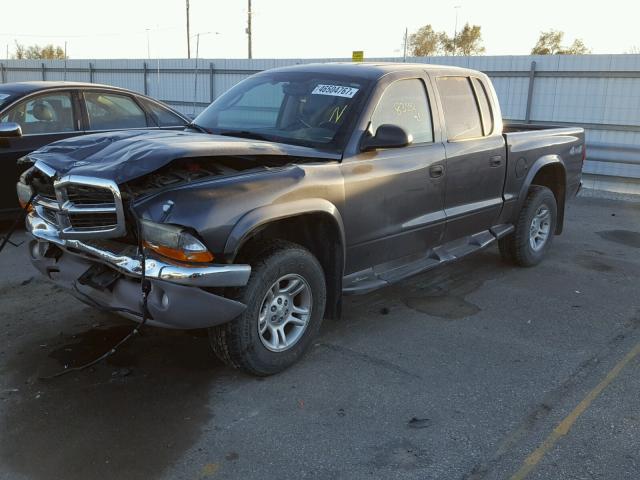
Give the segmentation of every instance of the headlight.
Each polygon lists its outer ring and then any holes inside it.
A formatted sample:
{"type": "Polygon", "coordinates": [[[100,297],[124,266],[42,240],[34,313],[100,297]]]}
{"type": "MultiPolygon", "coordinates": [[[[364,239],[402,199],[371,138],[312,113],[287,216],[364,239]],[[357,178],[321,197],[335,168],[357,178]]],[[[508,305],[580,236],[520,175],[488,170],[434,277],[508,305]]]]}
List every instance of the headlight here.
{"type": "Polygon", "coordinates": [[[16,185],[17,194],[20,205],[24,208],[31,198],[33,194],[33,190],[30,185],[27,185],[26,178],[32,170],[32,168],[24,172],[20,177],[19,181],[16,185]]]}
{"type": "Polygon", "coordinates": [[[146,220],[141,220],[141,226],[144,245],[148,248],[166,257],[181,261],[198,262],[209,262],[213,261],[214,257],[202,243],[201,241],[182,227],[174,225],[157,223],[146,220]]]}

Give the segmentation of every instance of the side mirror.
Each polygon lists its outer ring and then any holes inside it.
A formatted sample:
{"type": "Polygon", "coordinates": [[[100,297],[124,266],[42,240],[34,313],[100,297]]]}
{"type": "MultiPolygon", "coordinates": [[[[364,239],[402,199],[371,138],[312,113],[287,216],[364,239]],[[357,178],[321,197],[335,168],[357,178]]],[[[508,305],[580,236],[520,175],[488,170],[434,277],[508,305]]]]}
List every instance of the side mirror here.
{"type": "Polygon", "coordinates": [[[397,148],[404,147],[412,143],[413,139],[411,135],[407,133],[404,129],[396,125],[388,124],[384,124],[379,126],[374,135],[366,134],[361,143],[361,151],[367,151],[382,148],[397,148]]]}
{"type": "Polygon", "coordinates": [[[19,124],[12,122],[7,122],[5,123],[0,123],[0,138],[4,138],[21,137],[22,133],[21,127],[19,124]]]}

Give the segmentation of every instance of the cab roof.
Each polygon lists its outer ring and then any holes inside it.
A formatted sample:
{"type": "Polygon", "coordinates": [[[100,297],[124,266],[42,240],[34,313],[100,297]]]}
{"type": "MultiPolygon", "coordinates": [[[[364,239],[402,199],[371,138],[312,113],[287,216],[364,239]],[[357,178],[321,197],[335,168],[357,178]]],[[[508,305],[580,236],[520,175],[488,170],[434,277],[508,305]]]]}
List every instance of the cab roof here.
{"type": "Polygon", "coordinates": [[[375,80],[387,74],[396,72],[407,71],[425,71],[454,73],[460,75],[477,74],[478,72],[474,70],[459,67],[443,65],[416,63],[384,62],[332,62],[328,63],[313,63],[282,67],[268,70],[267,72],[299,72],[320,73],[338,75],[343,75],[370,80],[375,80]]]}

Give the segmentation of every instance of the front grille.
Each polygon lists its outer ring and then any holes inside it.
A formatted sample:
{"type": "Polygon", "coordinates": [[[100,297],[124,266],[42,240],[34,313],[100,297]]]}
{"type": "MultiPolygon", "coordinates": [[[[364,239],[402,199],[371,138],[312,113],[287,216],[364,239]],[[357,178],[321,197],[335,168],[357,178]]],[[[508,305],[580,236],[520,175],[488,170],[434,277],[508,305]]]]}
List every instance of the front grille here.
{"type": "Polygon", "coordinates": [[[112,204],[114,201],[114,197],[111,191],[106,189],[83,185],[72,185],[67,185],[66,189],[67,199],[75,205],[89,205],[112,204]]]}
{"type": "Polygon", "coordinates": [[[111,228],[115,228],[117,225],[117,217],[116,213],[70,213],[68,216],[71,227],[76,230],[87,230],[111,228]]]}
{"type": "Polygon", "coordinates": [[[114,182],[90,177],[69,176],[56,181],[45,175],[41,174],[34,177],[32,187],[37,195],[34,204],[36,211],[40,217],[60,230],[60,236],[64,238],[115,238],[126,234],[123,205],[118,187],[114,182]]]}

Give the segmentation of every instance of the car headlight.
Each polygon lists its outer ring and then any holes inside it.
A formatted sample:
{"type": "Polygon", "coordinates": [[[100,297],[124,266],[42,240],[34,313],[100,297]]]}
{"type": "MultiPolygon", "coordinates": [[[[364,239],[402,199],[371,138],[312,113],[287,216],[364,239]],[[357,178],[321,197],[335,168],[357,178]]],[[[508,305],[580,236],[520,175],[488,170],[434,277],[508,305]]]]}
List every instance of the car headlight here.
{"type": "Polygon", "coordinates": [[[31,186],[27,184],[27,177],[31,172],[34,169],[32,168],[26,171],[21,175],[16,187],[19,204],[24,208],[32,197],[34,192],[31,186]]]}
{"type": "Polygon", "coordinates": [[[212,262],[214,257],[202,242],[187,230],[182,227],[174,225],[157,223],[146,220],[141,220],[141,226],[143,242],[146,247],[166,257],[176,260],[194,262],[212,262]]]}

